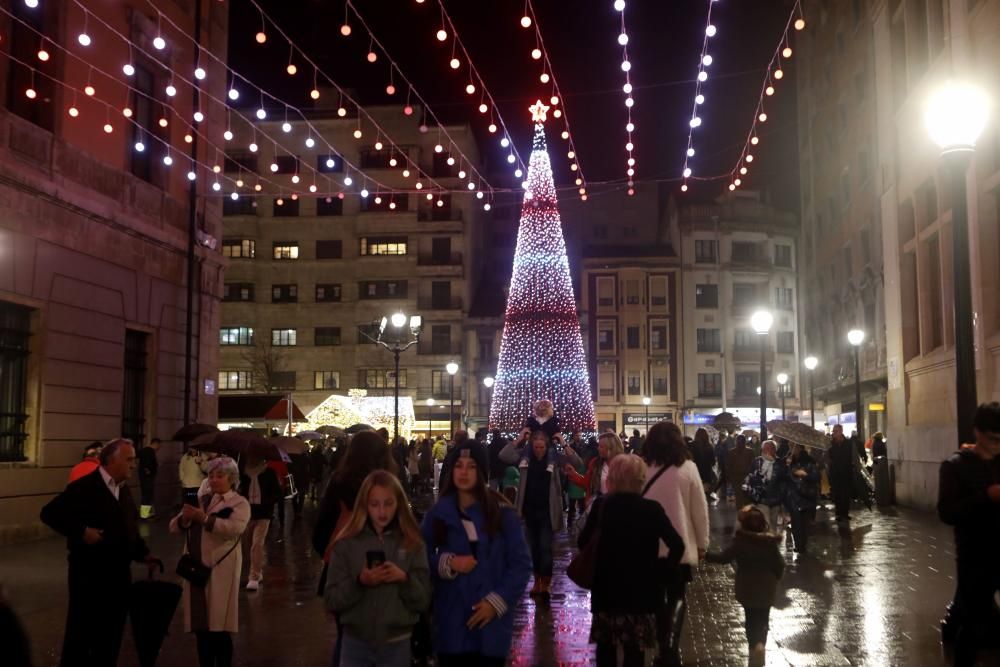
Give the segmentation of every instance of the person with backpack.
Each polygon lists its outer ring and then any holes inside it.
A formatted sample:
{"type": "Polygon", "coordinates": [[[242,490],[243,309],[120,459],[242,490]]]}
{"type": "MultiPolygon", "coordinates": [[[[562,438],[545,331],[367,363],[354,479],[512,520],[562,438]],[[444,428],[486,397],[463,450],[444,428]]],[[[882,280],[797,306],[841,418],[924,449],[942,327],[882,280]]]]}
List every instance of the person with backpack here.
{"type": "Polygon", "coordinates": [[[513,637],[514,612],[530,576],[531,563],[520,520],[514,508],[501,496],[487,487],[489,459],[485,448],[474,441],[466,440],[449,452],[440,498],[424,518],[422,532],[427,547],[433,587],[433,641],[440,667],[503,667],[506,663],[513,637]]]}
{"type": "Polygon", "coordinates": [[[402,486],[395,476],[385,470],[376,470],[367,476],[361,486],[348,522],[336,538],[330,557],[330,570],[325,593],[326,606],[338,616],[343,635],[340,664],[345,667],[409,667],[411,662],[411,637],[422,613],[429,607],[431,594],[426,547],[402,486]]]}

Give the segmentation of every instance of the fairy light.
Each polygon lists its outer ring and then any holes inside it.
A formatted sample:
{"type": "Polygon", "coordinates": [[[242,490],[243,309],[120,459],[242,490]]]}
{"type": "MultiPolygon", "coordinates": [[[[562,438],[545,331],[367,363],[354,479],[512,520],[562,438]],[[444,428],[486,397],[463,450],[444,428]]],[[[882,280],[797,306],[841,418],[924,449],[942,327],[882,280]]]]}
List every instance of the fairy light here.
{"type": "Polygon", "coordinates": [[[196,79],[200,80],[204,80],[206,78],[207,74],[205,69],[201,67],[196,67],[194,71],[194,75],[196,79]]]}
{"type": "MultiPolygon", "coordinates": [[[[615,6],[620,16],[620,28],[617,38],[617,43],[621,46],[622,52],[621,70],[624,75],[624,82],[622,88],[626,103],[626,141],[625,145],[627,166],[626,174],[630,180],[635,172],[634,167],[635,161],[633,153],[634,149],[633,134],[635,126],[632,120],[632,110],[635,104],[631,95],[633,88],[631,77],[632,64],[629,58],[628,49],[629,38],[626,24],[624,4],[619,8],[615,6]]],[[[576,156],[575,150],[570,150],[567,155],[570,160],[574,160],[576,156]]],[[[586,195],[585,187],[580,187],[580,195],[586,195]]],[[[558,97],[552,96],[553,105],[558,102],[558,97]]]]}
{"type": "MultiPolygon", "coordinates": [[[[542,120],[536,120],[527,178],[528,186],[523,203],[498,364],[492,398],[489,427],[512,433],[520,428],[534,401],[542,395],[553,400],[563,428],[593,431],[596,427],[587,368],[567,256],[542,120]]],[[[486,200],[482,208],[488,212],[492,205],[486,200]]]]}

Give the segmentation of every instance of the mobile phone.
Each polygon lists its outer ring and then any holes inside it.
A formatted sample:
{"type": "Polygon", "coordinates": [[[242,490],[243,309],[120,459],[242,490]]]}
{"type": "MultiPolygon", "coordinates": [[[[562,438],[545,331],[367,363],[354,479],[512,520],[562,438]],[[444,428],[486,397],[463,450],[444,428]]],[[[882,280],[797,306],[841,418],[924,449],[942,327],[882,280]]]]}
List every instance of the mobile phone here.
{"type": "Polygon", "coordinates": [[[377,568],[386,562],[386,556],[384,551],[378,550],[366,551],[366,559],[368,568],[371,569],[377,568]]]}

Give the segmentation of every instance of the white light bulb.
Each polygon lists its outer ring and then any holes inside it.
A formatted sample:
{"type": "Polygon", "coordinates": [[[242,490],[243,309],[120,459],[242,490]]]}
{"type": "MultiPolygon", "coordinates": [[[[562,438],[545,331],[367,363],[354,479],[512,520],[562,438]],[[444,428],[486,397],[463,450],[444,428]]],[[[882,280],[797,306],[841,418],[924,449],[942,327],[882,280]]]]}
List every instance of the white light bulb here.
{"type": "Polygon", "coordinates": [[[312,137],[308,137],[305,141],[305,145],[309,148],[313,148],[315,145],[315,141],[312,137]]]}
{"type": "Polygon", "coordinates": [[[530,17],[526,15],[521,18],[520,23],[523,28],[529,28],[531,25],[532,21],[530,17]]]}
{"type": "Polygon", "coordinates": [[[613,5],[615,10],[620,12],[624,10],[625,6],[625,1],[623,0],[615,0],[614,5],[613,5]]]}
{"type": "Polygon", "coordinates": [[[689,122],[690,127],[695,128],[699,127],[701,125],[701,121],[700,117],[694,116],[689,122]]]}
{"type": "Polygon", "coordinates": [[[266,119],[267,115],[266,110],[263,108],[259,108],[256,112],[256,117],[261,120],[262,120],[266,119]]]}
{"type": "Polygon", "coordinates": [[[634,131],[635,127],[634,123],[630,122],[629,121],[626,125],[626,131],[630,133],[634,131]]]}
{"type": "Polygon", "coordinates": [[[292,128],[291,124],[286,121],[282,124],[282,128],[283,132],[287,133],[291,132],[292,128]]]}
{"type": "Polygon", "coordinates": [[[708,25],[706,28],[706,35],[709,37],[714,37],[717,33],[717,28],[713,25],[708,25]]]}
{"type": "Polygon", "coordinates": [[[621,68],[623,72],[629,72],[631,68],[631,64],[628,60],[624,60],[621,65],[621,68]]]}
{"type": "Polygon", "coordinates": [[[478,199],[483,199],[484,195],[483,192],[480,191],[476,193],[477,200],[478,199]]]}
{"type": "Polygon", "coordinates": [[[204,80],[206,77],[206,71],[201,67],[197,67],[194,71],[194,76],[199,80],[204,80]]]}
{"type": "Polygon", "coordinates": [[[507,158],[508,163],[513,164],[515,161],[515,157],[513,154],[509,154],[507,158]]]}
{"type": "Polygon", "coordinates": [[[697,94],[695,98],[695,103],[699,105],[704,103],[704,95],[700,94],[697,94]]]}
{"type": "Polygon", "coordinates": [[[196,180],[196,173],[193,171],[188,171],[187,176],[188,180],[192,181],[196,180]]]}
{"type": "Polygon", "coordinates": [[[238,192],[232,192],[230,196],[230,198],[234,201],[238,200],[239,199],[239,195],[238,192]]]}
{"type": "Polygon", "coordinates": [[[501,146],[506,148],[507,147],[508,147],[510,143],[508,138],[507,137],[503,137],[500,142],[501,146]]]}
{"type": "Polygon", "coordinates": [[[702,82],[706,81],[708,77],[707,72],[703,71],[702,71],[700,72],[699,72],[697,77],[698,81],[702,82]]]}
{"type": "Polygon", "coordinates": [[[239,97],[239,92],[235,88],[231,88],[228,92],[228,96],[231,100],[236,101],[239,97]]]}
{"type": "Polygon", "coordinates": [[[131,63],[127,63],[122,66],[123,71],[126,76],[130,76],[134,75],[135,71],[134,67],[131,63]]]}
{"type": "Polygon", "coordinates": [[[175,96],[177,94],[177,90],[176,87],[171,84],[166,86],[165,91],[168,96],[171,97],[175,96]]]}
{"type": "Polygon", "coordinates": [[[625,103],[626,107],[630,108],[634,106],[634,99],[630,97],[626,98],[625,103]]]}
{"type": "Polygon", "coordinates": [[[463,179],[466,177],[466,171],[464,170],[459,170],[458,174],[458,178],[463,179]]]}
{"type": "Polygon", "coordinates": [[[145,146],[142,141],[137,141],[134,145],[135,150],[138,152],[142,152],[145,150],[145,146]]]}
{"type": "Polygon", "coordinates": [[[711,65],[713,61],[713,57],[710,55],[706,54],[703,58],[702,63],[703,61],[703,65],[707,66],[711,65]]]}
{"type": "Polygon", "coordinates": [[[447,31],[442,28],[438,30],[436,34],[436,38],[440,41],[446,41],[448,37],[447,31]]]}
{"type": "Polygon", "coordinates": [[[168,166],[172,165],[173,161],[172,157],[168,154],[163,157],[163,163],[167,166],[168,166]]]}
{"type": "Polygon", "coordinates": [[[353,181],[353,180],[350,176],[346,176],[344,179],[344,183],[347,187],[348,186],[352,185],[353,181]]]}
{"type": "Polygon", "coordinates": [[[521,169],[519,168],[515,170],[514,174],[516,178],[518,178],[522,177],[523,173],[521,169]]]}
{"type": "Polygon", "coordinates": [[[685,167],[683,171],[683,177],[686,178],[690,177],[692,175],[692,171],[690,167],[685,167]]]}
{"type": "Polygon", "coordinates": [[[232,140],[234,136],[231,130],[227,129],[223,134],[224,138],[228,141],[232,140]]]}
{"type": "Polygon", "coordinates": [[[693,157],[695,154],[695,149],[693,148],[688,148],[686,153],[688,157],[693,157]]]}
{"type": "Polygon", "coordinates": [[[630,152],[635,149],[634,148],[634,144],[630,141],[631,142],[627,142],[625,147],[627,152],[628,151],[630,152]]]}
{"type": "Polygon", "coordinates": [[[251,152],[257,152],[259,147],[258,146],[255,142],[251,142],[248,147],[251,152]]]}
{"type": "Polygon", "coordinates": [[[631,83],[625,83],[623,86],[623,92],[627,94],[631,93],[633,89],[633,87],[631,83]]]}
{"type": "Polygon", "coordinates": [[[325,163],[325,164],[328,169],[332,169],[335,165],[335,163],[334,159],[330,158],[328,158],[325,163]]]}
{"type": "Polygon", "coordinates": [[[193,119],[194,117],[195,122],[199,122],[199,123],[204,121],[204,115],[201,111],[196,111],[194,114],[193,119]]]}
{"type": "Polygon", "coordinates": [[[630,157],[627,161],[628,166],[630,166],[631,167],[635,165],[635,159],[630,157]]]}
{"type": "Polygon", "coordinates": [[[627,45],[629,39],[627,34],[625,33],[621,33],[618,38],[618,43],[623,46],[627,45]]]}
{"type": "Polygon", "coordinates": [[[153,43],[154,47],[159,50],[163,50],[165,48],[166,44],[165,40],[159,35],[153,39],[153,43]]]}
{"type": "Polygon", "coordinates": [[[276,163],[271,163],[269,168],[272,173],[276,173],[278,171],[279,167],[276,163]]]}
{"type": "Polygon", "coordinates": [[[489,203],[485,203],[483,208],[484,208],[485,211],[489,211],[491,207],[489,203]]]}
{"type": "Polygon", "coordinates": [[[39,4],[38,0],[25,0],[25,5],[29,8],[33,9],[37,8],[39,4]]]}
{"type": "Polygon", "coordinates": [[[217,192],[221,190],[221,186],[218,182],[214,182],[212,186],[213,191],[217,192]]]}
{"type": "Polygon", "coordinates": [[[368,190],[363,188],[360,192],[361,197],[366,198],[370,195],[368,190]]]}

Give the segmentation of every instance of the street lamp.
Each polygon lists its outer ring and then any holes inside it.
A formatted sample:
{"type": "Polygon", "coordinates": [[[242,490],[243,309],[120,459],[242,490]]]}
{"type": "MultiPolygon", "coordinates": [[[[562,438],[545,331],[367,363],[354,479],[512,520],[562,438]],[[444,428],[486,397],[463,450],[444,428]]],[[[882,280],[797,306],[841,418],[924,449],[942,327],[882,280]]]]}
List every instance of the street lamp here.
{"type": "Polygon", "coordinates": [[[435,399],[432,397],[428,397],[425,402],[428,408],[428,439],[431,439],[432,435],[433,406],[435,405],[435,399]]]}
{"type": "Polygon", "coordinates": [[[649,431],[649,406],[651,402],[651,398],[647,396],[642,397],[642,402],[645,407],[645,427],[647,438],[649,431]]]}
{"type": "Polygon", "coordinates": [[[814,371],[818,365],[818,358],[814,356],[808,356],[803,361],[804,365],[809,372],[810,409],[811,421],[812,428],[815,429],[815,414],[814,391],[814,371]]]}
{"type": "Polygon", "coordinates": [[[750,319],[752,328],[759,337],[760,357],[760,380],[761,384],[760,391],[760,430],[762,442],[767,439],[766,414],[767,402],[766,375],[766,357],[767,335],[773,323],[773,316],[771,312],[763,309],[754,312],[750,319]]]}
{"type": "Polygon", "coordinates": [[[924,117],[926,128],[932,140],[940,147],[951,178],[950,197],[952,208],[952,234],[956,385],[956,408],[959,443],[973,442],[972,421],[977,402],[973,317],[969,251],[969,240],[966,183],[968,170],[975,144],[984,128],[989,116],[990,100],[983,90],[973,85],[951,81],[932,94],[927,103],[924,117]]]}
{"type": "Polygon", "coordinates": [[[399,358],[401,353],[419,342],[419,338],[422,328],[422,318],[418,315],[407,316],[399,310],[390,317],[382,317],[377,338],[373,341],[392,352],[394,356],[394,430],[393,443],[399,436],[399,358]],[[408,330],[403,330],[408,321],[409,324],[408,330]]]}
{"type": "Polygon", "coordinates": [[[458,363],[451,361],[446,366],[446,370],[450,377],[450,402],[449,427],[452,437],[454,432],[454,378],[459,369],[458,363]]]}
{"type": "Polygon", "coordinates": [[[789,379],[788,373],[781,373],[777,374],[776,379],[779,386],[779,391],[781,399],[782,422],[786,420],[785,402],[786,390],[786,386],[789,379]]]}
{"type": "Polygon", "coordinates": [[[851,329],[847,335],[848,341],[854,348],[855,386],[856,420],[858,437],[864,442],[864,430],[862,424],[862,419],[863,411],[861,402],[860,385],[860,347],[864,340],[865,334],[863,330],[857,329],[851,329]]]}

